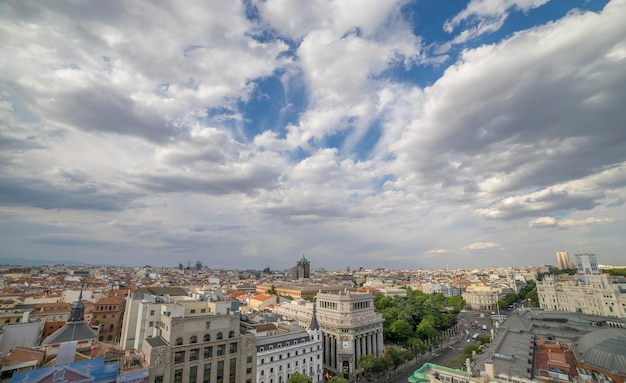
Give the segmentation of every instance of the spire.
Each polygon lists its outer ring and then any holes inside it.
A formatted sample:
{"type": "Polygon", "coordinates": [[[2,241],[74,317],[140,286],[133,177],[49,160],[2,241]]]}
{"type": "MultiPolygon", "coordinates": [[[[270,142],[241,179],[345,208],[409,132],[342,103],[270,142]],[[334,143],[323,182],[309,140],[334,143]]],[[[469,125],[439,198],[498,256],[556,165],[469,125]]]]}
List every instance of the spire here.
{"type": "Polygon", "coordinates": [[[68,322],[84,322],[84,316],[85,306],[83,302],[82,301],[82,293],[83,291],[82,286],[80,292],[79,296],[78,301],[72,305],[71,309],[70,318],[69,316],[68,322]]]}
{"type": "Polygon", "coordinates": [[[313,307],[313,310],[311,322],[309,326],[309,329],[314,330],[319,330],[320,328],[316,316],[316,305],[314,303],[313,307]]]}

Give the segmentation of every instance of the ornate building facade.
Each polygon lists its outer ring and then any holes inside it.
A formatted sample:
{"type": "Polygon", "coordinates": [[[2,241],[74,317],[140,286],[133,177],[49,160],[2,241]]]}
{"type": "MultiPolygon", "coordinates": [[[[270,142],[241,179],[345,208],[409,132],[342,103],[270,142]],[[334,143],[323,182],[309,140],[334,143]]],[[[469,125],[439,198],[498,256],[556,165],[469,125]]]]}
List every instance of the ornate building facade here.
{"type": "MultiPolygon", "coordinates": [[[[345,290],[338,293],[318,293],[316,297],[317,319],[323,334],[324,350],[323,358],[324,368],[332,375],[338,375],[351,381],[355,379],[362,370],[359,364],[360,355],[372,355],[380,358],[384,349],[383,340],[383,321],[382,316],[374,311],[374,299],[372,294],[368,292],[353,292],[345,290]]],[[[305,327],[309,326],[313,313],[313,304],[301,301],[279,305],[275,312],[289,318],[297,320],[305,327]]]]}

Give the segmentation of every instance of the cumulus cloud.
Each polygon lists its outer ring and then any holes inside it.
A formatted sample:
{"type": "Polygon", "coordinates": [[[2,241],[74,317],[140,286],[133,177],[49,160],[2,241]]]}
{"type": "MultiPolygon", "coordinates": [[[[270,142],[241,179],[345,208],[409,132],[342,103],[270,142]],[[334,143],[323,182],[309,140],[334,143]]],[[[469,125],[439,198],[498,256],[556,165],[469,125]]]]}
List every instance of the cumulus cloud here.
{"type": "MultiPolygon", "coordinates": [[[[122,246],[138,258],[170,264],[172,257],[214,258],[212,263],[244,259],[245,266],[282,267],[304,251],[320,266],[378,266],[381,259],[411,267],[426,267],[448,262],[471,262],[458,250],[520,249],[515,251],[540,254],[546,242],[576,243],[579,230],[558,230],[558,239],[519,229],[531,220],[530,227],[570,227],[588,225],[620,232],[624,222],[610,218],[624,215],[626,176],[623,127],[626,93],[624,3],[612,0],[601,12],[572,11],[559,20],[521,31],[486,46],[475,40],[474,49],[448,53],[455,63],[441,72],[419,65],[439,58],[424,57],[420,27],[403,11],[420,4],[391,1],[352,2],[257,0],[219,4],[202,2],[147,4],[114,1],[73,4],[10,1],[3,3],[0,21],[0,83],[0,226],[19,232],[40,231],[21,247],[10,234],[1,238],[3,248],[22,255],[46,245],[52,256],[83,256],[73,244],[88,246],[90,237],[122,246]],[[473,242],[487,232],[496,242],[473,242]],[[443,249],[437,238],[447,239],[443,249]]],[[[471,2],[461,13],[449,16],[447,28],[460,39],[475,38],[498,28],[511,12],[538,9],[542,1],[471,2]]],[[[623,240],[606,233],[604,237],[613,249],[623,240]]]]}

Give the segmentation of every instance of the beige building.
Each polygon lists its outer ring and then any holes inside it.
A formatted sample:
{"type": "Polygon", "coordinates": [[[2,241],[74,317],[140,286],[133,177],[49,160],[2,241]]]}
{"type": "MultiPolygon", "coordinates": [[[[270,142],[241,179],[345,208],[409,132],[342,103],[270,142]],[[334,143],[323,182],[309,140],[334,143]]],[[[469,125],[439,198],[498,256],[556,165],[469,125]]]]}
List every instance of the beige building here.
{"type": "Polygon", "coordinates": [[[210,382],[251,383],[256,381],[256,359],[255,336],[251,333],[241,334],[240,329],[240,318],[239,313],[223,315],[209,314],[187,314],[182,316],[164,315],[156,325],[159,330],[159,336],[146,338],[142,345],[142,364],[149,369],[149,383],[191,383],[210,382]]]}
{"type": "Polygon", "coordinates": [[[462,296],[466,303],[466,308],[470,310],[479,311],[493,311],[497,309],[497,303],[502,294],[502,289],[490,286],[482,285],[469,285],[466,289],[462,296]]]}
{"type": "MultiPolygon", "coordinates": [[[[324,342],[323,351],[324,369],[334,375],[338,375],[350,381],[354,381],[362,370],[359,364],[360,355],[373,355],[380,358],[384,349],[383,340],[383,320],[381,314],[375,312],[373,295],[368,292],[353,292],[344,290],[338,293],[317,293],[316,300],[317,320],[322,331],[324,342]]],[[[301,300],[281,305],[273,311],[287,318],[298,320],[303,327],[309,327],[313,314],[313,304],[301,300]]]]}
{"type": "Polygon", "coordinates": [[[582,313],[592,315],[611,317],[626,318],[626,279],[611,277],[605,274],[596,275],[577,275],[573,276],[565,275],[547,275],[542,280],[537,282],[537,290],[540,307],[549,310],[556,310],[582,313]]]}

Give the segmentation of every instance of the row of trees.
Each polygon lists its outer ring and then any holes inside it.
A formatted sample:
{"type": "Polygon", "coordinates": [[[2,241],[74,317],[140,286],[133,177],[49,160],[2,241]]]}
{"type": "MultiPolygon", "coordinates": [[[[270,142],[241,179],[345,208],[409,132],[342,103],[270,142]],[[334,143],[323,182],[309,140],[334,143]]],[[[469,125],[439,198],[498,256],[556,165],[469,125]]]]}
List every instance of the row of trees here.
{"type": "Polygon", "coordinates": [[[408,288],[406,297],[388,297],[380,295],[375,296],[375,310],[381,313],[384,321],[383,326],[383,332],[385,339],[408,348],[416,344],[433,344],[438,342],[441,332],[452,327],[457,324],[457,315],[465,305],[464,300],[459,296],[447,297],[440,293],[432,294],[426,294],[421,291],[408,288]]]}
{"type": "Polygon", "coordinates": [[[513,304],[519,300],[528,301],[534,306],[537,307],[539,306],[536,284],[535,280],[528,280],[525,287],[521,289],[518,294],[512,293],[507,294],[504,298],[498,301],[498,305],[503,308],[513,304]]]}
{"type": "MultiPolygon", "coordinates": [[[[312,383],[312,379],[307,376],[302,374],[298,372],[294,372],[288,379],[288,383],[312,383]]],[[[347,380],[338,376],[333,376],[335,377],[330,378],[329,383],[347,383],[347,380]]]]}

